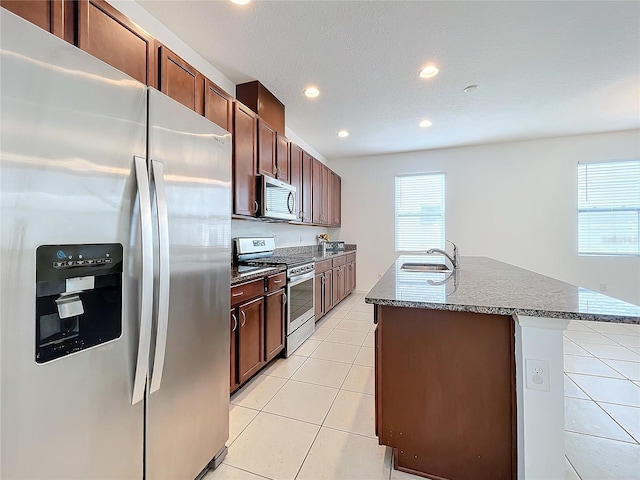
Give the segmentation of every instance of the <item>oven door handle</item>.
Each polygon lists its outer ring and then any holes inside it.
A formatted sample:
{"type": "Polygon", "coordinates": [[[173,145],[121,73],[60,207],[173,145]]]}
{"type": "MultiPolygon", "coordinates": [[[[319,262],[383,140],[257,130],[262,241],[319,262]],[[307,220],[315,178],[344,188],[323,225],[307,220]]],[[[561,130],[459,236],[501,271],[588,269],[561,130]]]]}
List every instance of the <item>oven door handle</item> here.
{"type": "Polygon", "coordinates": [[[315,270],[306,273],[305,274],[296,276],[290,279],[289,280],[288,285],[291,287],[299,284],[310,279],[314,279],[315,275],[315,270]]]}

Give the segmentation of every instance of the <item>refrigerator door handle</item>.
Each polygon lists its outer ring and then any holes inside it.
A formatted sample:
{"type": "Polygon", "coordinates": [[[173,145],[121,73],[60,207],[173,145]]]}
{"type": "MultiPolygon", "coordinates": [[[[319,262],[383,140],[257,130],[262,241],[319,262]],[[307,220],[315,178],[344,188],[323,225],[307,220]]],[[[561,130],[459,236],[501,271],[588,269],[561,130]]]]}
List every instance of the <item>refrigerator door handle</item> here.
{"type": "Polygon", "coordinates": [[[137,190],[140,208],[140,216],[141,248],[142,252],[141,261],[142,268],[141,281],[140,322],[137,356],[131,404],[134,405],[144,399],[149,363],[149,356],[152,326],[153,290],[153,249],[151,203],[148,175],[145,158],[135,156],[134,161],[137,190]]]}
{"type": "Polygon", "coordinates": [[[151,170],[157,207],[157,214],[159,257],[158,288],[157,331],[153,367],[151,375],[150,393],[154,393],[160,388],[164,366],[168,328],[169,310],[170,269],[169,264],[169,233],[167,203],[163,169],[163,163],[151,159],[151,170]]]}

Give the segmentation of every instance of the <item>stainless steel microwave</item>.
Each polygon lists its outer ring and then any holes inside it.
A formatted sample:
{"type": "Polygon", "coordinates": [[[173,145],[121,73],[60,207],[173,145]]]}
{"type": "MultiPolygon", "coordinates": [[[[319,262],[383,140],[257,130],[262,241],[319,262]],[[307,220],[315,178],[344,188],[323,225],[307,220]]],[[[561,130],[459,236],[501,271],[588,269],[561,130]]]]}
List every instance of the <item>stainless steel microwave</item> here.
{"type": "Polygon", "coordinates": [[[282,220],[297,220],[296,209],[296,188],[289,184],[265,175],[260,176],[261,192],[261,216],[265,218],[270,218],[282,220]]]}

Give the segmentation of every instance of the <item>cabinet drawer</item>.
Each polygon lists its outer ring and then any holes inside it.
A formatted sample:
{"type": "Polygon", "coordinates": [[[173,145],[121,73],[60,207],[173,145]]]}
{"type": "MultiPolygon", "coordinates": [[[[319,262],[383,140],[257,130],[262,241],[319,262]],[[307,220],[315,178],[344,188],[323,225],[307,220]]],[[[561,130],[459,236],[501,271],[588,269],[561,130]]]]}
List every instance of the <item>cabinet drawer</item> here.
{"type": "Polygon", "coordinates": [[[277,274],[267,277],[267,292],[269,292],[282,288],[286,285],[286,272],[282,272],[277,274]]]}
{"type": "Polygon", "coordinates": [[[332,260],[323,260],[325,261],[316,262],[315,264],[315,268],[316,274],[322,273],[332,268],[332,260]]]}
{"type": "Polygon", "coordinates": [[[356,253],[351,253],[346,255],[346,262],[349,263],[350,263],[356,260],[356,253]]]}
{"type": "Polygon", "coordinates": [[[233,306],[264,294],[264,279],[260,279],[254,281],[245,283],[231,287],[231,306],[233,306]]]}
{"type": "Polygon", "coordinates": [[[332,259],[332,266],[335,267],[343,265],[346,263],[346,256],[344,255],[339,256],[339,257],[332,259]]]}

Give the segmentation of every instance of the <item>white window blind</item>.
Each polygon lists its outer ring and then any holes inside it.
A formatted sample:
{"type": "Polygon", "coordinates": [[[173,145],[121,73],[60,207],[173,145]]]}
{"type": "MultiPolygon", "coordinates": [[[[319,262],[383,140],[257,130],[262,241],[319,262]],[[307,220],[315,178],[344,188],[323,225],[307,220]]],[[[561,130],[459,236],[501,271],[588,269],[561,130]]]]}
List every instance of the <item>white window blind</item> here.
{"type": "Polygon", "coordinates": [[[578,253],[583,254],[622,255],[640,255],[640,159],[608,162],[578,164],[578,253]]]}
{"type": "Polygon", "coordinates": [[[445,174],[439,173],[437,174],[427,174],[400,176],[395,176],[395,251],[422,251],[431,248],[444,248],[445,238],[445,174]]]}

